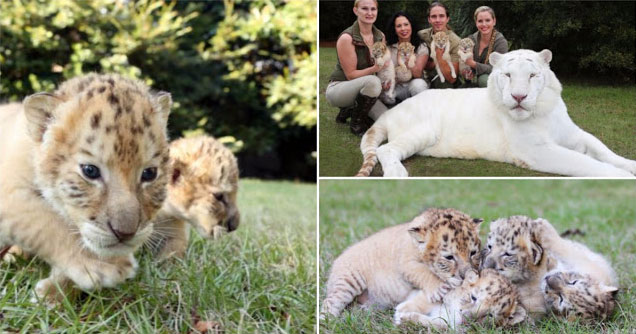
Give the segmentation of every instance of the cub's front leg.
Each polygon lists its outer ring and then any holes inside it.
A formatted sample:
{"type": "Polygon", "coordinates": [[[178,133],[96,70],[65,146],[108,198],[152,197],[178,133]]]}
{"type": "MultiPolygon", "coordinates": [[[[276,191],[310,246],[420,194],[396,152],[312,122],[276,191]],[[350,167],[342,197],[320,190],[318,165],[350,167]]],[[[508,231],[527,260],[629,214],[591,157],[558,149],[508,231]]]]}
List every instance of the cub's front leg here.
{"type": "Polygon", "coordinates": [[[80,251],[73,259],[60,265],[52,265],[51,272],[48,277],[37,282],[34,292],[37,298],[44,301],[49,306],[53,306],[60,303],[64,299],[65,293],[69,291],[73,282],[82,290],[88,291],[104,287],[112,287],[130,278],[134,277],[137,267],[137,263],[133,255],[118,257],[102,260],[87,256],[80,251]]]}
{"type": "Polygon", "coordinates": [[[415,261],[409,261],[403,265],[403,277],[416,288],[420,290],[421,295],[418,295],[417,300],[422,300],[432,304],[441,302],[444,296],[451,290],[461,285],[462,281],[461,279],[453,277],[446,281],[442,281],[436,276],[426,267],[422,263],[415,261]]]}

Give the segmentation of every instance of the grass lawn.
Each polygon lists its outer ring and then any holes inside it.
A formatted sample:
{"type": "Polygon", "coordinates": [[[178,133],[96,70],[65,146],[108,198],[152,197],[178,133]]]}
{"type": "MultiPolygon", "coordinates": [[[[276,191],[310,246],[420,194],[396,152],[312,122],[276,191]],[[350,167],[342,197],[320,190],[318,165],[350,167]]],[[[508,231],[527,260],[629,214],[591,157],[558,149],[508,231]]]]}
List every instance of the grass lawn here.
{"type": "Polygon", "coordinates": [[[224,238],[214,241],[204,240],[193,232],[187,255],[183,261],[154,262],[147,252],[140,254],[140,268],[134,279],[116,288],[80,294],[68,299],[59,307],[51,309],[28,302],[35,282],[48,275],[49,267],[40,260],[22,261],[11,265],[4,263],[0,266],[0,333],[199,333],[193,329],[197,321],[209,321],[218,324],[222,331],[209,333],[315,333],[316,255],[316,185],[285,182],[268,182],[256,180],[241,180],[238,204],[242,220],[238,229],[224,238]]]}
{"type": "MultiPolygon", "coordinates": [[[[636,159],[636,86],[619,87],[595,86],[567,82],[563,82],[563,97],[571,117],[575,123],[598,138],[617,154],[632,159],[636,159]]],[[[348,124],[339,124],[335,122],[338,109],[329,105],[325,98],[325,92],[328,82],[328,78],[334,68],[336,61],[335,48],[321,47],[319,51],[319,164],[320,176],[354,176],[362,165],[362,156],[359,148],[360,138],[350,133],[348,124]]],[[[508,164],[483,160],[469,160],[413,156],[403,162],[410,176],[546,176],[547,174],[517,167],[508,164]]],[[[382,176],[379,164],[374,170],[372,176],[382,176]]]]}
{"type": "MultiPolygon", "coordinates": [[[[334,260],[345,248],[385,227],[409,221],[428,207],[452,207],[484,220],[479,233],[484,244],[489,227],[489,222],[497,218],[520,214],[529,216],[546,218],[560,231],[573,228],[580,228],[587,235],[573,237],[578,241],[603,254],[610,260],[618,274],[620,283],[619,304],[612,318],[601,324],[585,325],[577,323],[569,323],[551,316],[539,321],[534,325],[526,323],[509,331],[513,333],[632,333],[636,326],[636,242],[636,181],[629,180],[387,180],[321,180],[319,220],[320,238],[319,272],[320,276],[320,303],[324,300],[326,291],[325,287],[330,267],[334,260]]],[[[396,327],[392,324],[393,310],[368,312],[356,306],[344,311],[340,318],[329,318],[320,324],[321,334],[376,333],[427,333],[426,328],[413,324],[396,327]]],[[[498,329],[475,326],[468,333],[500,333],[498,329]]]]}

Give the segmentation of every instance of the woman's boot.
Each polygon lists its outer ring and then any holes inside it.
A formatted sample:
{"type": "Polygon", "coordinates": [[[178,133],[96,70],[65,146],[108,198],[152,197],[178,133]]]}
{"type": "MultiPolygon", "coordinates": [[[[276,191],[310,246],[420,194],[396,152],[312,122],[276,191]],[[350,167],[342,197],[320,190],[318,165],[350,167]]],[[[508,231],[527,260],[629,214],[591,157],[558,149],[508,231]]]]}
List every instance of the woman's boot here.
{"type": "Polygon", "coordinates": [[[362,94],[358,94],[355,103],[354,107],[351,112],[351,116],[350,129],[352,133],[358,136],[362,136],[366,131],[373,123],[373,120],[368,117],[368,113],[376,102],[378,97],[370,97],[362,94]]]}

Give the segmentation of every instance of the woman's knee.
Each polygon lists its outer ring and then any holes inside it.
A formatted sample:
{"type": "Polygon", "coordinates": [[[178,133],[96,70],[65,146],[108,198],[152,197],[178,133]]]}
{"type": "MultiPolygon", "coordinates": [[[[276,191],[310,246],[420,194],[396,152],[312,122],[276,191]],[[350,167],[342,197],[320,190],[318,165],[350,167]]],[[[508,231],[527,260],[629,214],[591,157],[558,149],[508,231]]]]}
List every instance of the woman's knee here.
{"type": "Polygon", "coordinates": [[[370,75],[363,77],[365,79],[362,87],[360,93],[366,96],[374,97],[378,97],[382,91],[382,83],[379,77],[373,75],[370,75]]]}

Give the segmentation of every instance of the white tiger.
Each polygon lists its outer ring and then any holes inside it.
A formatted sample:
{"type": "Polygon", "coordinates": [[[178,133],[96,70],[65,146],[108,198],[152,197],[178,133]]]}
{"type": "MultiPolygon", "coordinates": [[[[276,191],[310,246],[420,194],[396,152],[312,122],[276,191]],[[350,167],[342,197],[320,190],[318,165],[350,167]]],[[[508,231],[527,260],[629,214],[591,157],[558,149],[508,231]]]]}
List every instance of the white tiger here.
{"type": "Polygon", "coordinates": [[[561,94],[562,86],[548,65],[553,56],[550,50],[544,50],[538,53],[530,50],[517,50],[504,54],[493,52],[490,56],[490,63],[494,66],[486,88],[428,90],[402,103],[381,115],[363,137],[360,146],[364,159],[362,167],[356,176],[368,176],[379,159],[386,177],[407,177],[408,173],[401,161],[415,154],[438,157],[450,157],[468,159],[478,158],[509,163],[522,167],[544,172],[573,176],[594,176],[633,177],[636,172],[636,161],[626,159],[614,153],[595,137],[581,129],[571,120],[561,94]],[[387,138],[389,143],[380,146],[387,138]]]}

